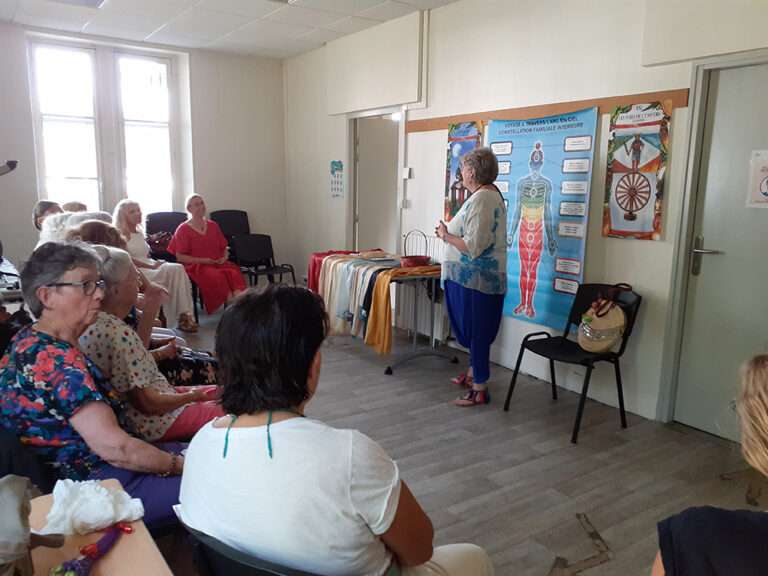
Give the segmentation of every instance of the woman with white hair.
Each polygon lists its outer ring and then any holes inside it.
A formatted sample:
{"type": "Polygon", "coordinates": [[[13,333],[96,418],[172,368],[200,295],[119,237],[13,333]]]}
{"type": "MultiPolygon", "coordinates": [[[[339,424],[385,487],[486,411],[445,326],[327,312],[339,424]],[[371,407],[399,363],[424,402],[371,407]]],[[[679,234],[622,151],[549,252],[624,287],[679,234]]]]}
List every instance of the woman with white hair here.
{"type": "Polygon", "coordinates": [[[79,225],[87,220],[99,220],[111,224],[113,219],[110,214],[102,211],[88,212],[60,212],[51,214],[45,217],[41,224],[41,231],[37,247],[47,242],[61,242],[65,241],[69,229],[79,225]]]}
{"type": "Polygon", "coordinates": [[[114,224],[120,231],[126,240],[127,246],[126,250],[130,253],[135,264],[149,280],[164,287],[168,292],[170,298],[164,306],[166,318],[170,322],[177,321],[179,330],[186,332],[196,332],[198,328],[193,316],[193,304],[190,280],[182,264],[162,261],[152,259],[149,254],[150,250],[141,227],[142,219],[142,214],[140,206],[136,201],[125,199],[118,203],[114,212],[114,224]]]}
{"type": "MultiPolygon", "coordinates": [[[[102,278],[105,282],[104,297],[95,320],[79,338],[80,348],[101,370],[124,401],[123,416],[140,437],[148,441],[189,440],[202,425],[223,413],[220,407],[212,401],[217,386],[204,386],[192,388],[174,388],[160,371],[150,352],[144,347],[138,335],[122,320],[128,313],[138,297],[138,274],[130,255],[125,251],[112,247],[94,246],[102,260],[102,278]]],[[[145,297],[145,314],[156,313],[161,303],[161,298],[145,297]]]]}

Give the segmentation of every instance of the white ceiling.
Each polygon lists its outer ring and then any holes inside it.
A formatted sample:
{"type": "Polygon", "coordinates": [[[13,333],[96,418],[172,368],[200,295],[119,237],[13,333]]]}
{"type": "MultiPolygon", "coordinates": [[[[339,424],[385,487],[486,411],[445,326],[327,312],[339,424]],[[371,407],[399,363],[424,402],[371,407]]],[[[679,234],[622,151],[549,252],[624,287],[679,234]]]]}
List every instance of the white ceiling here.
{"type": "Polygon", "coordinates": [[[23,25],[136,41],[190,48],[200,48],[281,58],[301,53],[321,46],[326,42],[417,10],[425,10],[451,3],[456,0],[106,0],[99,9],[67,4],[65,0],[0,0],[0,19],[23,25]]]}

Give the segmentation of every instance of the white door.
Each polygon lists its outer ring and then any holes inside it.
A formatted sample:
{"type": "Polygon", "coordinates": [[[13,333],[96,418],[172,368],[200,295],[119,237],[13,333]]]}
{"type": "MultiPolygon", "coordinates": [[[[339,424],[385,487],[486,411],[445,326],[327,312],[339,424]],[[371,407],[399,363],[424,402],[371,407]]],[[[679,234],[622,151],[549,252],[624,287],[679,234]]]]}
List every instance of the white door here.
{"type": "Polygon", "coordinates": [[[378,248],[391,252],[396,252],[397,244],[397,223],[399,216],[397,208],[397,167],[398,145],[398,123],[387,117],[357,119],[357,161],[355,173],[356,177],[356,249],[364,250],[378,248]]]}
{"type": "Polygon", "coordinates": [[[768,159],[768,64],[713,70],[710,77],[692,245],[689,249],[703,251],[693,255],[689,278],[675,412],[675,420],[716,435],[738,441],[738,421],[734,402],[738,392],[739,366],[752,356],[768,349],[768,208],[747,207],[747,200],[750,183],[750,160],[754,151],[764,150],[768,159]]]}

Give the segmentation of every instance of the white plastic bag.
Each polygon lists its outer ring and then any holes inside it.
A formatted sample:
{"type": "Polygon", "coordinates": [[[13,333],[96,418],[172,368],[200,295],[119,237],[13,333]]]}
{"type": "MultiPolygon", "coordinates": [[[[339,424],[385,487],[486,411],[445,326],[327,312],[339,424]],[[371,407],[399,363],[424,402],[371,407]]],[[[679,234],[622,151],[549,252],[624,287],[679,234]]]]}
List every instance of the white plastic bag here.
{"type": "Polygon", "coordinates": [[[84,534],[99,530],[121,521],[131,522],[143,517],[144,509],[140,499],[132,498],[122,489],[108,488],[93,480],[86,481],[58,480],[53,491],[53,504],[47,516],[46,526],[39,532],[43,534],[84,534]]]}

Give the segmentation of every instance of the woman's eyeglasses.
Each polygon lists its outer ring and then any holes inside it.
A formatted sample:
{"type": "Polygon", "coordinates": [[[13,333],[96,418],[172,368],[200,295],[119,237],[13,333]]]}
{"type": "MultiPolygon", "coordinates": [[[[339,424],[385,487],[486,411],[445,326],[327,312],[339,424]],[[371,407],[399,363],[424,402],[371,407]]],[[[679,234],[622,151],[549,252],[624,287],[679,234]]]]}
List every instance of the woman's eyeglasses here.
{"type": "Polygon", "coordinates": [[[85,296],[89,296],[93,295],[97,288],[105,291],[106,283],[102,278],[98,280],[89,280],[77,282],[59,282],[47,284],[45,285],[49,287],[61,287],[68,286],[81,287],[85,296]]]}

